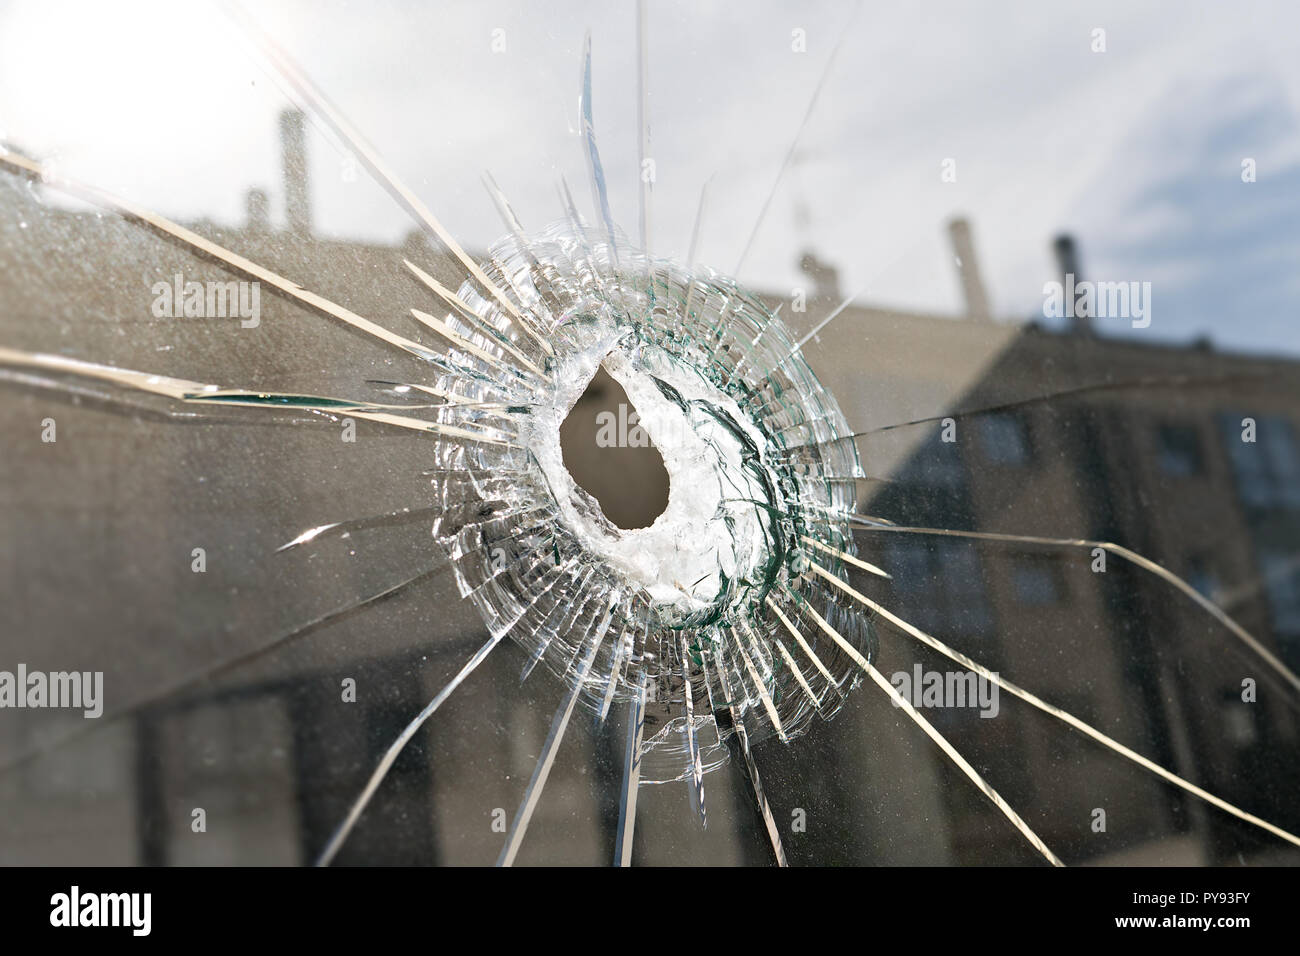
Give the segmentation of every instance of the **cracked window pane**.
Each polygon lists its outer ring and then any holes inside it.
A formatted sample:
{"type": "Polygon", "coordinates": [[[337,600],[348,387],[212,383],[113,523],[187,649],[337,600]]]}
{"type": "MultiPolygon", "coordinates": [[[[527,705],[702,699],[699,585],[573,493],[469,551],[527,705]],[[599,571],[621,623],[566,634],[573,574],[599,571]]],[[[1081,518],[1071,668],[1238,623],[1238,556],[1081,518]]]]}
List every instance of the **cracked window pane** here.
{"type": "Polygon", "coordinates": [[[0,862],[94,864],[1043,864],[1254,864],[1299,862],[1296,745],[1300,727],[1300,459],[1295,282],[1294,70],[1272,31],[1209,12],[1174,42],[1163,28],[1170,8],[1110,11],[1144,57],[1119,58],[1052,13],[878,12],[879,24],[838,4],[718,10],[406,6],[327,11],[288,2],[257,9],[84,6],[51,57],[58,13],[20,2],[0,10],[0,747],[0,862]],[[990,60],[976,41],[1008,29],[1025,57],[990,60]],[[1044,137],[1041,118],[1097,114],[1109,119],[1044,137]],[[951,49],[954,63],[918,70],[915,50],[951,49]],[[157,49],[190,51],[160,81],[157,49]]]}

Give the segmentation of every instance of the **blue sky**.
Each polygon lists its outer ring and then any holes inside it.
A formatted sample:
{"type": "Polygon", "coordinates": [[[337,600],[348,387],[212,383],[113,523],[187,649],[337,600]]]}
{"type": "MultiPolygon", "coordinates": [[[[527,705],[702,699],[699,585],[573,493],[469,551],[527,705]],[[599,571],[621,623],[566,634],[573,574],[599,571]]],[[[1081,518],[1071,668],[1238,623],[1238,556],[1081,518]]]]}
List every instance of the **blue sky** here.
{"type": "MultiPolygon", "coordinates": [[[[806,283],[796,264],[805,247],[840,268],[843,288],[869,303],[955,314],[961,301],[943,226],[955,213],[969,216],[995,314],[1019,319],[1041,310],[1043,283],[1055,274],[1049,243],[1058,231],[1076,234],[1087,278],[1153,282],[1153,326],[1136,334],[1184,340],[1207,335],[1223,348],[1300,353],[1300,112],[1300,6],[1287,3],[1090,3],[1085,9],[1032,2],[920,3],[882,9],[843,2],[692,3],[652,0],[649,10],[651,154],[656,160],[653,249],[684,258],[704,183],[710,183],[698,258],[724,272],[733,271],[837,41],[844,40],[739,277],[762,289],[779,291],[806,283]],[[1258,182],[1240,182],[1242,158],[1257,159],[1258,182]],[[957,182],[941,182],[941,163],[956,160],[957,182]],[[1096,29],[1106,30],[1106,52],[1092,51],[1096,29]],[[806,53],[791,49],[795,29],[806,34],[806,53]]],[[[490,170],[531,228],[558,217],[555,186],[563,175],[586,197],[582,152],[575,133],[579,56],[585,30],[593,39],[596,119],[616,219],[632,234],[637,222],[635,35],[632,3],[256,3],[254,16],[288,49],[464,243],[480,248],[504,231],[479,181],[490,170]],[[504,31],[506,50],[491,51],[494,29],[504,31]]],[[[275,118],[289,99],[212,3],[133,0],[119,4],[14,0],[0,4],[0,133],[70,172],[179,217],[240,221],[246,188],[267,187],[277,216],[281,206],[275,118]]],[[[376,185],[352,176],[338,144],[315,129],[310,134],[315,217],[322,233],[394,241],[411,225],[376,185]]]]}
{"type": "Polygon", "coordinates": [[[1095,188],[1105,204],[1109,177],[1121,177],[1131,168],[1145,171],[1129,198],[1106,210],[1107,216],[1146,225],[1128,232],[1109,233],[1105,217],[1088,212],[1086,195],[1076,213],[1089,240],[1091,268],[1105,275],[1151,277],[1160,284],[1154,313],[1163,321],[1159,333],[1179,338],[1204,334],[1219,345],[1267,352],[1275,348],[1300,351],[1300,161],[1294,154],[1297,119],[1281,85],[1266,77],[1235,77],[1179,88],[1158,105],[1140,133],[1127,143],[1095,188]],[[1242,157],[1256,158],[1257,181],[1241,182],[1242,157]]]}

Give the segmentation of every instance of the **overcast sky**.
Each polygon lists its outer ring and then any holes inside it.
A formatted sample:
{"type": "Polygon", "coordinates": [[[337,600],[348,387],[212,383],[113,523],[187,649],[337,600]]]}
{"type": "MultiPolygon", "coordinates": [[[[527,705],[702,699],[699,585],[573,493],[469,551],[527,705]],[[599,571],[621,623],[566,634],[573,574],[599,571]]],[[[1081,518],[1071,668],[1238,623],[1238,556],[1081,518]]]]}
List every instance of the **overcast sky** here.
{"type": "MultiPolygon", "coordinates": [[[[970,217],[994,312],[1009,319],[1041,313],[1043,283],[1054,276],[1050,239],[1063,230],[1077,235],[1086,278],[1152,282],[1152,327],[1134,334],[1185,340],[1204,334],[1226,348],[1300,352],[1300,6],[1293,3],[935,3],[863,5],[847,3],[649,2],[654,252],[684,259],[703,184],[711,182],[697,258],[732,273],[838,40],[844,40],[739,277],[755,287],[778,292],[804,283],[796,262],[805,247],[839,268],[844,292],[861,291],[860,301],[946,313],[961,307],[944,225],[956,213],[970,217]],[[1244,158],[1257,161],[1257,183],[1240,181],[1244,158]],[[791,49],[794,30],[806,31],[806,53],[791,49]],[[955,160],[957,182],[940,180],[947,158],[955,160]],[[1092,52],[1096,28],[1105,29],[1105,52],[1092,52]]],[[[589,204],[576,115],[582,36],[592,32],[596,123],[616,219],[630,235],[638,231],[634,4],[479,2],[310,4],[278,1],[253,5],[254,14],[465,244],[480,249],[504,230],[479,181],[490,170],[531,229],[559,217],[555,185],[563,174],[589,204]]],[[[0,3],[0,136],[72,173],[178,217],[241,222],[246,188],[263,186],[282,216],[276,121],[287,95],[215,5],[199,2],[16,2],[0,3]]],[[[412,225],[362,171],[355,179],[337,143],[315,130],[310,141],[316,224],[323,233],[391,241],[412,225]]],[[[1124,333],[1126,320],[1102,328],[1124,333]]]]}

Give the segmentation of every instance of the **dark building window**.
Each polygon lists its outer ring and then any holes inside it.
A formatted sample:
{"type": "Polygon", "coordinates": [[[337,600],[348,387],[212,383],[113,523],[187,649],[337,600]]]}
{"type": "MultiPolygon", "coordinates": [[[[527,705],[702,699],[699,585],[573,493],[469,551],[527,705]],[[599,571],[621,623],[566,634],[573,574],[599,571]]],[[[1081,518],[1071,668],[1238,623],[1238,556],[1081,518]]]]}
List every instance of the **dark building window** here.
{"type": "Polygon", "coordinates": [[[1217,574],[1214,569],[1213,561],[1205,555],[1197,555],[1189,558],[1187,566],[1186,580],[1198,593],[1210,600],[1216,600],[1221,590],[1221,583],[1217,574]]]}
{"type": "Polygon", "coordinates": [[[1300,636],[1300,553],[1264,549],[1259,552],[1259,561],[1275,630],[1279,635],[1300,636]]]}
{"type": "Polygon", "coordinates": [[[1221,706],[1221,725],[1224,731],[1224,735],[1237,749],[1244,749],[1253,746],[1257,741],[1259,736],[1256,721],[1256,710],[1254,706],[1243,702],[1236,690],[1230,690],[1223,695],[1223,702],[1221,706]]]}
{"type": "Polygon", "coordinates": [[[937,636],[960,634],[984,635],[991,632],[993,621],[987,600],[980,560],[972,542],[952,539],[924,540],[900,536],[887,547],[888,568],[893,577],[895,590],[906,605],[906,613],[899,614],[918,627],[937,636]]]}
{"type": "Polygon", "coordinates": [[[1026,422],[1018,415],[1002,411],[981,416],[978,423],[978,430],[983,453],[987,460],[999,465],[1022,466],[1030,462],[1031,450],[1026,422]]]}
{"type": "Polygon", "coordinates": [[[1199,435],[1195,426],[1164,425],[1157,428],[1158,462],[1161,471],[1168,476],[1182,478],[1198,475],[1203,472],[1203,461],[1199,435]]]}
{"type": "Polygon", "coordinates": [[[946,442],[937,434],[920,445],[912,456],[900,470],[896,479],[906,483],[954,491],[963,487],[964,475],[958,441],[946,442]]]}
{"type": "Polygon", "coordinates": [[[1042,557],[1023,556],[1012,560],[1011,579],[1014,596],[1018,603],[1030,606],[1045,606],[1061,603],[1064,589],[1059,569],[1051,559],[1042,557]]]}
{"type": "Polygon", "coordinates": [[[1230,413],[1223,416],[1224,438],[1242,502],[1249,507],[1300,510],[1300,449],[1293,426],[1286,419],[1275,416],[1266,416],[1255,419],[1255,442],[1244,441],[1242,420],[1248,416],[1230,413]]]}

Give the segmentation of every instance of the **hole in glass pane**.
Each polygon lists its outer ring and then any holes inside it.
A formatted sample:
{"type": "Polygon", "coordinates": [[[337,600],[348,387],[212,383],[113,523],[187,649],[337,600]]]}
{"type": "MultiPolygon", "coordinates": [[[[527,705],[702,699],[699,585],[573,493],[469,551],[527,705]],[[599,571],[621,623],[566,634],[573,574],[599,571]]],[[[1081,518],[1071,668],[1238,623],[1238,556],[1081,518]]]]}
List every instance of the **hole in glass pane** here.
{"type": "Polygon", "coordinates": [[[639,423],[639,416],[622,387],[601,366],[560,427],[560,438],[563,461],[574,481],[598,502],[605,516],[616,526],[624,530],[648,527],[663,513],[668,504],[669,480],[662,458],[639,423]]]}

